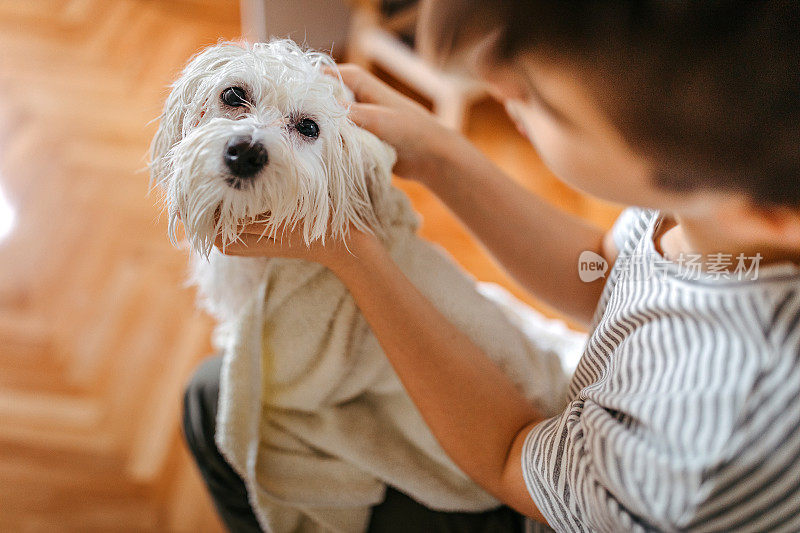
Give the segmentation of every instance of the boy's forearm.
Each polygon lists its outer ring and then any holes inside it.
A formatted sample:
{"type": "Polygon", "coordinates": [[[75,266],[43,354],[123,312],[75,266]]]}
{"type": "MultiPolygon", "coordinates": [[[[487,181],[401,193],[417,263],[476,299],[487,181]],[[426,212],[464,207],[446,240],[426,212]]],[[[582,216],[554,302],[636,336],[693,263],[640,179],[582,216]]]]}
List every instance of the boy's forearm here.
{"type": "Polygon", "coordinates": [[[508,459],[520,432],[541,418],[536,410],[519,392],[513,384],[469,338],[451,324],[416,288],[403,274],[378,241],[367,238],[364,244],[353,244],[353,255],[336,265],[329,265],[349,289],[408,393],[445,451],[471,478],[499,498],[533,516],[539,515],[521,480],[520,455],[508,459]],[[520,480],[509,483],[509,475],[520,480]]]}
{"type": "Polygon", "coordinates": [[[602,282],[583,283],[578,276],[578,257],[583,250],[591,250],[602,255],[603,232],[579,218],[559,210],[517,184],[465,139],[455,138],[442,152],[435,170],[424,182],[470,229],[515,279],[536,296],[559,311],[587,324],[592,316],[602,289],[602,282]]]}

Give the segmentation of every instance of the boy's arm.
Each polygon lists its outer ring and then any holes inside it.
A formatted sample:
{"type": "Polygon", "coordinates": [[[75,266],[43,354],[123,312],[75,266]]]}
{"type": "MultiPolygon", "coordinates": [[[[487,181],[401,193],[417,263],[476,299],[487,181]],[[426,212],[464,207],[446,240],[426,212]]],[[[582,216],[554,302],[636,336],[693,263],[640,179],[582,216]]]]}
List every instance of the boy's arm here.
{"type": "Polygon", "coordinates": [[[425,184],[469,227],[472,232],[515,279],[533,294],[554,308],[586,325],[590,322],[603,289],[603,281],[582,282],[579,275],[579,257],[582,251],[592,251],[603,257],[611,264],[616,254],[605,245],[609,242],[600,229],[575,216],[556,208],[515,182],[463,137],[458,137],[447,149],[438,173],[426,180],[425,184]]]}
{"type": "Polygon", "coordinates": [[[544,521],[529,494],[522,477],[521,452],[525,436],[542,417],[486,355],[464,334],[452,325],[418,290],[403,274],[380,243],[372,237],[356,235],[350,245],[354,255],[345,254],[328,265],[348,287],[407,391],[445,451],[466,474],[500,500],[528,516],[544,521]]]}
{"type": "Polygon", "coordinates": [[[342,65],[340,69],[343,79],[355,94],[359,102],[351,107],[351,119],[397,148],[398,160],[395,170],[398,174],[425,184],[459,217],[490,251],[513,277],[536,296],[558,310],[585,324],[590,321],[602,290],[602,280],[584,284],[578,276],[578,256],[586,249],[604,256],[603,233],[599,229],[550,205],[516,183],[457,132],[445,128],[425,109],[392,89],[364,70],[350,65],[342,65]]]}

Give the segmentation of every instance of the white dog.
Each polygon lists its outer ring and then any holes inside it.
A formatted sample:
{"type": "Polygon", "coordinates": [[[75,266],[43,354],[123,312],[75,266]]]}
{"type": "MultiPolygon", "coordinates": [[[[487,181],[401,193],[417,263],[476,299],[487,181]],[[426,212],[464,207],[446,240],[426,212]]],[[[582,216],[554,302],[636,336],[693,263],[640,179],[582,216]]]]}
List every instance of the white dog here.
{"type": "Polygon", "coordinates": [[[214,341],[224,350],[217,435],[219,448],[244,479],[261,526],[270,531],[321,530],[362,531],[367,523],[370,506],[380,503],[387,483],[436,509],[477,511],[493,507],[498,503],[468,479],[444,454],[410,401],[347,290],[331,272],[318,264],[290,259],[258,259],[224,256],[212,246],[218,233],[229,243],[235,240],[240,222],[266,217],[267,235],[279,239],[283,225],[301,229],[307,243],[331,235],[346,239],[349,225],[378,235],[406,275],[454,323],[499,364],[545,413],[556,413],[565,403],[565,381],[557,355],[523,334],[518,318],[478,292],[476,283],[438,249],[416,237],[417,217],[403,193],[390,184],[394,150],[347,118],[352,96],[339,79],[323,73],[323,66],[336,67],[328,55],[302,50],[290,40],[251,45],[224,43],[206,49],[191,60],[169,94],[152,149],[152,176],[165,193],[171,239],[181,219],[194,256],[193,277],[204,305],[219,321],[214,341]]]}

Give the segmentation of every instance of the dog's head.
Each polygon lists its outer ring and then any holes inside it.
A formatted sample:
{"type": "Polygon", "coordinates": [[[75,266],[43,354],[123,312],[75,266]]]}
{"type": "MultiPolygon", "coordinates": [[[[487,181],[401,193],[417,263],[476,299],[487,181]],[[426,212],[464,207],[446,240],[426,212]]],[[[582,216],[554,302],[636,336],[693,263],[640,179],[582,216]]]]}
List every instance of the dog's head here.
{"type": "Polygon", "coordinates": [[[340,80],[323,72],[323,66],[336,67],[332,59],[324,54],[302,49],[289,39],[251,45],[223,43],[205,49],[188,63],[169,94],[152,147],[151,169],[153,181],[163,186],[169,215],[170,237],[174,240],[178,217],[183,222],[191,248],[207,256],[218,233],[229,243],[237,237],[237,224],[258,218],[267,220],[267,236],[276,237],[286,226],[301,230],[307,243],[330,234],[344,239],[350,224],[361,230],[380,232],[380,202],[390,186],[391,168],[396,158],[393,149],[353,123],[347,115],[352,97],[340,80]]]}

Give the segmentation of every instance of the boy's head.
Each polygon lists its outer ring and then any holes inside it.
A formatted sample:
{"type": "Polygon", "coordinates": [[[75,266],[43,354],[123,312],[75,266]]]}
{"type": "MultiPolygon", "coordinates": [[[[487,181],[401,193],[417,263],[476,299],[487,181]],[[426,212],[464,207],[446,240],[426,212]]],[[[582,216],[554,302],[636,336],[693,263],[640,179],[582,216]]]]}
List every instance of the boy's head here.
{"type": "Polygon", "coordinates": [[[744,2],[704,0],[605,1],[465,0],[430,0],[424,7],[420,33],[423,52],[440,60],[462,58],[514,103],[515,110],[546,162],[567,181],[594,194],[622,203],[643,205],[680,212],[702,211],[717,200],[734,199],[760,210],[782,209],[800,213],[800,5],[793,1],[744,2]]]}

